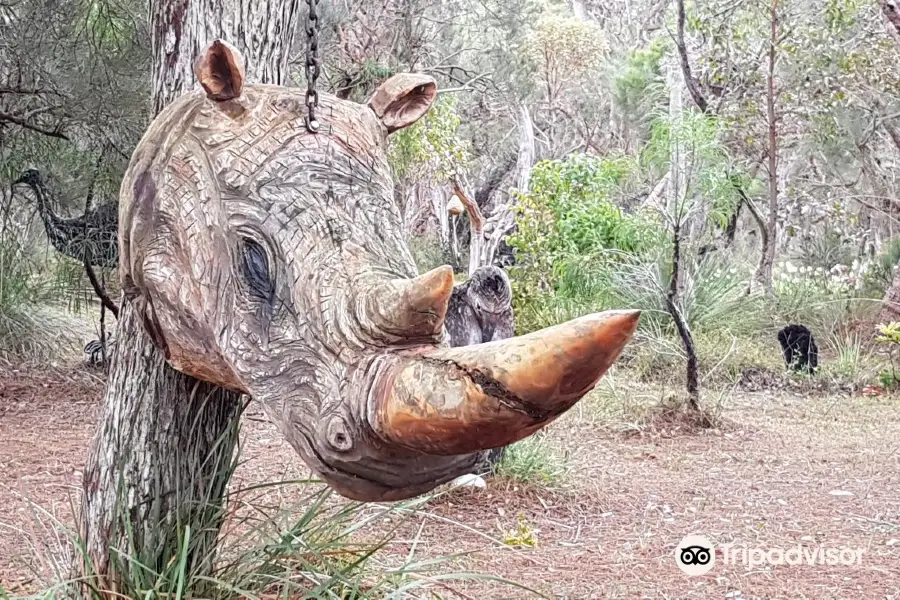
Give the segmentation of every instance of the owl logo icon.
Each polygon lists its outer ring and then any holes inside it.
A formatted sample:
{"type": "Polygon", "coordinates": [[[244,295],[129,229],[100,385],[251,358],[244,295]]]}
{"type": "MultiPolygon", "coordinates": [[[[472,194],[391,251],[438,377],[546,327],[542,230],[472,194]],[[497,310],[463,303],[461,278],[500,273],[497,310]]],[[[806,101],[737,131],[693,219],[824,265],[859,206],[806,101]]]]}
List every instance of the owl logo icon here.
{"type": "Polygon", "coordinates": [[[696,576],[703,575],[711,571],[715,563],[715,549],[712,543],[705,536],[695,535],[689,535],[682,539],[675,550],[676,563],[680,570],[690,576],[696,576]]]}

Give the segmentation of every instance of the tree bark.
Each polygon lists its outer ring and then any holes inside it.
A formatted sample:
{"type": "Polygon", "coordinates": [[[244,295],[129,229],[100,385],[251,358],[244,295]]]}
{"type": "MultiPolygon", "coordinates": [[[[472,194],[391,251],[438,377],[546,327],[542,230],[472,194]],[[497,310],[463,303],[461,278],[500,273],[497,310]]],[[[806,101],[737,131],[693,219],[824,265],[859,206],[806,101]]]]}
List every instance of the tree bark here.
{"type": "Polygon", "coordinates": [[[703,113],[709,113],[709,106],[705,96],[700,88],[700,82],[693,77],[686,45],[685,40],[685,21],[686,17],[685,13],[684,0],[677,0],[677,27],[676,46],[679,53],[680,65],[683,75],[685,84],[694,102],[703,113]]]}
{"type": "MultiPolygon", "coordinates": [[[[767,222],[764,218],[755,204],[746,194],[742,188],[738,188],[738,192],[741,196],[742,202],[747,207],[757,224],[760,235],[761,252],[760,257],[754,277],[757,281],[761,281],[764,276],[766,260],[771,242],[768,232],[767,222]]],[[[748,285],[746,292],[748,294],[752,292],[752,285],[748,285]]]]}
{"type": "Polygon", "coordinates": [[[129,302],[124,302],[99,426],[85,471],[81,534],[88,563],[81,568],[85,577],[97,576],[96,585],[105,591],[126,594],[130,591],[119,577],[130,570],[126,556],[161,574],[176,555],[185,526],[190,526],[189,572],[208,573],[211,569],[217,535],[224,514],[222,502],[231,471],[241,407],[241,396],[173,371],[144,332],[141,319],[129,302]]]}
{"type": "MultiPolygon", "coordinates": [[[[478,267],[492,265],[502,242],[515,226],[515,195],[511,194],[505,204],[497,206],[491,217],[486,220],[477,202],[470,197],[457,176],[452,181],[454,192],[464,204],[471,223],[469,274],[473,273],[478,267]]],[[[523,194],[528,192],[535,154],[533,124],[527,107],[523,104],[520,108],[519,148],[516,164],[516,191],[523,194]]]]}
{"type": "Polygon", "coordinates": [[[895,0],[882,0],[880,3],[882,14],[888,26],[888,30],[891,35],[897,44],[900,45],[900,11],[898,8],[895,0]]]}
{"type": "Polygon", "coordinates": [[[778,199],[778,140],[776,108],[775,69],[777,50],[779,24],[778,19],[778,0],[771,0],[770,11],[770,35],[768,55],[767,86],[766,102],[767,106],[768,134],[768,176],[769,198],[769,212],[766,225],[768,243],[765,247],[760,269],[758,275],[758,281],[770,298],[774,297],[773,276],[777,235],[778,199]]]}
{"type": "Polygon", "coordinates": [[[451,181],[455,195],[459,198],[465,208],[468,217],[470,222],[470,240],[468,274],[472,274],[478,267],[482,266],[482,261],[484,254],[485,243],[484,228],[484,217],[476,201],[469,196],[458,176],[454,176],[451,181]]]}
{"type": "Polygon", "coordinates": [[[218,37],[223,37],[243,53],[246,79],[251,82],[282,84],[287,81],[289,54],[299,18],[298,0],[152,0],[150,10],[153,60],[151,70],[154,116],[176,98],[197,86],[193,71],[194,60],[210,41],[218,37]]]}
{"type": "MultiPolygon", "coordinates": [[[[121,318],[100,420],[85,469],[80,530],[84,552],[74,559],[75,572],[109,596],[132,593],[123,574],[135,571],[129,557],[161,574],[173,563],[183,541],[190,540],[186,555],[191,575],[210,574],[223,515],[223,501],[232,470],[242,403],[240,395],[184,375],[170,368],[143,328],[140,316],[126,298],[121,304],[121,318]]],[[[203,48],[214,39],[221,36],[244,53],[248,80],[283,85],[287,70],[287,56],[297,19],[297,0],[282,1],[270,12],[270,3],[251,0],[159,0],[151,3],[153,105],[155,114],[194,86],[193,62],[203,48]]]]}
{"type": "Polygon", "coordinates": [[[678,275],[681,270],[681,234],[680,227],[676,224],[673,234],[672,275],[666,298],[667,309],[672,318],[686,354],[686,388],[688,395],[688,402],[691,409],[699,412],[700,408],[699,369],[698,359],[694,342],[689,326],[678,306],[679,296],[678,290],[680,284],[678,275]]]}

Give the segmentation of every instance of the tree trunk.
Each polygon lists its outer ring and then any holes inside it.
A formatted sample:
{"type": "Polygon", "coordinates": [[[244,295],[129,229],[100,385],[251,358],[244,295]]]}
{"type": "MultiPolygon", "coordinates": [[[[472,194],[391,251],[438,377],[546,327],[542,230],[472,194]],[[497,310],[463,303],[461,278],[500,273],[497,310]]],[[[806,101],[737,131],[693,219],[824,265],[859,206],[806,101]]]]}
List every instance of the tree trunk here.
{"type": "MultiPolygon", "coordinates": [[[[426,183],[421,183],[416,186],[416,192],[420,202],[424,202],[426,197],[437,223],[440,246],[443,259],[450,260],[455,272],[458,268],[458,252],[454,247],[455,241],[451,236],[451,229],[456,224],[451,222],[447,199],[443,188],[426,183]]],[[[452,234],[455,236],[455,230],[452,234]]]]}
{"type": "Polygon", "coordinates": [[[297,0],[278,2],[247,0],[152,0],[150,10],[153,60],[151,74],[154,116],[176,98],[198,85],[193,74],[193,62],[207,44],[219,37],[226,39],[244,55],[246,81],[261,83],[284,84],[287,80],[289,55],[299,17],[297,0]]]}
{"type": "Polygon", "coordinates": [[[677,49],[679,54],[680,64],[685,84],[692,98],[699,109],[704,113],[710,112],[708,103],[698,80],[694,78],[691,70],[690,63],[685,40],[685,22],[686,18],[684,0],[677,0],[676,4],[677,14],[677,32],[675,40],[677,49]]]}
{"type": "Polygon", "coordinates": [[[887,29],[897,44],[900,45],[900,12],[896,4],[896,0],[881,0],[880,4],[883,17],[888,26],[887,29]]]}
{"type": "Polygon", "coordinates": [[[468,195],[463,184],[458,176],[454,176],[451,181],[455,195],[459,198],[465,208],[468,217],[470,222],[470,236],[469,257],[468,274],[470,275],[476,269],[482,265],[486,240],[484,234],[484,217],[476,201],[468,195]]]}
{"type": "Polygon", "coordinates": [[[770,35],[768,55],[767,90],[766,96],[768,127],[768,173],[769,195],[769,211],[766,227],[768,243],[765,247],[760,269],[758,273],[758,281],[770,298],[774,297],[773,280],[773,271],[777,242],[778,192],[778,179],[777,162],[778,150],[777,117],[775,107],[776,98],[775,81],[775,71],[778,37],[778,0],[771,0],[770,13],[770,35]]]}
{"type": "MultiPolygon", "coordinates": [[[[489,219],[485,220],[477,202],[468,195],[458,177],[453,177],[454,192],[464,204],[471,223],[469,275],[478,267],[492,265],[502,242],[515,226],[515,211],[516,197],[511,193],[506,203],[497,207],[489,219]]],[[[527,107],[523,104],[520,108],[520,116],[519,147],[516,165],[516,189],[518,193],[528,193],[535,154],[533,124],[527,107]]]]}
{"type": "MultiPolygon", "coordinates": [[[[684,76],[680,68],[673,65],[669,69],[669,79],[668,83],[670,92],[669,104],[670,142],[670,158],[665,212],[676,235],[679,239],[689,212],[686,205],[687,199],[687,153],[681,141],[683,125],[683,100],[684,76]]],[[[680,289],[681,273],[673,270],[672,281],[677,283],[675,290],[676,298],[680,297],[680,289]]],[[[681,260],[673,261],[673,267],[681,269],[681,260]]]]}
{"type": "MultiPolygon", "coordinates": [[[[895,270],[891,283],[882,301],[882,307],[879,314],[879,322],[886,323],[900,321],[900,263],[895,270]]],[[[888,26],[888,29],[896,43],[900,46],[900,12],[894,0],[882,0],[881,7],[883,16],[888,26]]],[[[900,151],[900,136],[895,128],[885,121],[885,126],[896,148],[900,151]]]]}
{"type": "MultiPolygon", "coordinates": [[[[107,596],[133,594],[130,584],[155,586],[180,556],[185,556],[191,576],[210,574],[223,513],[223,501],[232,470],[242,403],[241,396],[176,372],[165,363],[163,355],[151,342],[138,315],[126,298],[122,302],[118,336],[100,421],[85,468],[81,529],[83,554],[75,558],[75,571],[107,596]],[[135,569],[134,560],[162,576],[135,569]]],[[[151,3],[153,107],[156,113],[194,86],[193,61],[212,39],[223,36],[244,54],[249,81],[284,84],[287,56],[297,19],[297,1],[279,2],[277,11],[268,12],[269,4],[245,0],[159,0],[151,3]]]]}
{"type": "MultiPolygon", "coordinates": [[[[760,236],[761,253],[754,277],[758,281],[762,281],[765,272],[766,264],[766,258],[769,254],[769,249],[772,243],[769,237],[767,225],[766,221],[755,204],[740,187],[738,191],[741,196],[743,205],[746,205],[752,216],[756,222],[760,236]]],[[[752,280],[746,290],[746,294],[750,294],[753,291],[752,280]]]]}
{"type": "Polygon", "coordinates": [[[699,412],[700,408],[699,369],[699,364],[693,337],[687,322],[678,306],[679,296],[678,290],[680,283],[678,275],[681,270],[681,234],[680,227],[676,224],[673,235],[672,272],[669,289],[666,298],[667,309],[672,318],[686,354],[686,389],[688,393],[688,402],[691,409],[699,412]]]}
{"type": "Polygon", "coordinates": [[[189,573],[209,573],[214,555],[214,549],[223,512],[222,502],[232,468],[241,405],[240,396],[176,372],[166,364],[162,353],[150,342],[131,303],[124,302],[100,422],[85,472],[81,535],[88,561],[83,570],[85,576],[97,575],[96,584],[106,591],[124,594],[135,591],[120,581],[121,574],[131,571],[126,556],[158,573],[163,573],[177,553],[187,525],[190,529],[189,573]]]}
{"type": "Polygon", "coordinates": [[[672,132],[670,139],[670,155],[669,182],[666,209],[672,228],[672,253],[670,282],[666,297],[666,307],[674,323],[686,356],[686,384],[689,406],[694,411],[700,411],[699,366],[694,342],[689,326],[680,309],[682,271],[683,267],[682,246],[685,225],[691,212],[688,205],[688,152],[682,145],[684,73],[680,65],[671,67],[669,71],[670,100],[669,105],[669,119],[672,132]]]}

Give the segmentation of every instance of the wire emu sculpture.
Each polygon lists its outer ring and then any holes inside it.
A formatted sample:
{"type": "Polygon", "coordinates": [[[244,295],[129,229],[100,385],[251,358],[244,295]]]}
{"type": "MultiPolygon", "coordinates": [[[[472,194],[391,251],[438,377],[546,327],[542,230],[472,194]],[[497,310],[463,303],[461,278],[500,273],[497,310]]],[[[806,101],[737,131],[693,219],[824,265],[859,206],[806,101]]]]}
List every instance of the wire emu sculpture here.
{"type": "MultiPolygon", "coordinates": [[[[99,267],[115,267],[118,263],[117,229],[118,225],[118,205],[114,202],[106,202],[93,209],[87,205],[85,213],[77,217],[65,218],[56,214],[51,205],[53,198],[46,185],[40,172],[36,169],[27,169],[21,177],[12,183],[13,187],[23,184],[31,188],[37,203],[37,208],[49,240],[57,251],[78,261],[99,267]]],[[[88,201],[89,205],[93,189],[93,184],[88,201]]]]}
{"type": "Polygon", "coordinates": [[[13,189],[19,185],[27,185],[35,196],[38,212],[49,240],[57,251],[82,263],[93,289],[101,302],[101,339],[90,342],[83,350],[88,356],[88,362],[93,366],[104,366],[106,362],[108,345],[104,325],[105,309],[118,318],[118,308],[105,291],[105,287],[97,277],[94,267],[112,268],[118,265],[118,203],[106,202],[95,208],[91,206],[96,178],[91,183],[86,200],[84,213],[78,217],[67,218],[57,215],[52,207],[53,198],[39,170],[31,168],[25,171],[21,177],[11,183],[13,189]]]}

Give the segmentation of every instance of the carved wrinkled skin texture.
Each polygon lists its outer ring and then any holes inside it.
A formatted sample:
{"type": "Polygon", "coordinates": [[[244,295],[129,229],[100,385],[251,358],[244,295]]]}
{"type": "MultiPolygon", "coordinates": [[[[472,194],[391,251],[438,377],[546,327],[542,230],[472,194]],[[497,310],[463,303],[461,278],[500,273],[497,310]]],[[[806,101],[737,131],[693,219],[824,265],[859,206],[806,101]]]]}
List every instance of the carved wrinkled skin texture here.
{"type": "MultiPolygon", "coordinates": [[[[391,97],[379,97],[379,115],[369,107],[322,94],[317,114],[324,128],[313,135],[304,126],[305,107],[303,90],[245,84],[236,98],[217,102],[198,90],[177,100],[154,120],[135,152],[123,182],[120,201],[120,268],[125,294],[141,315],[145,329],[173,367],[191,376],[252,395],[310,467],[343,495],[362,500],[388,500],[415,496],[472,469],[481,451],[518,440],[559,415],[552,407],[531,415],[517,394],[517,383],[532,376],[507,381],[503,347],[488,350],[502,358],[481,370],[478,355],[430,354],[445,351],[443,320],[453,287],[449,267],[419,276],[404,240],[387,157],[387,133],[410,123],[434,99],[433,84],[405,86],[394,80],[388,88],[393,95],[412,90],[391,112],[391,97]],[[498,414],[497,427],[517,429],[491,432],[492,411],[515,413],[515,418],[498,414]],[[428,421],[436,406],[442,417],[431,427],[428,421]],[[423,381],[408,381],[419,363],[423,381]],[[459,423],[453,423],[453,406],[458,406],[459,423]],[[467,433],[468,414],[477,417],[467,433]]],[[[586,365],[584,390],[565,396],[565,408],[592,387],[631,336],[636,315],[599,325],[586,323],[559,335],[584,337],[592,327],[616,327],[602,360],[590,360],[580,345],[568,369],[586,365]]],[[[511,372],[532,372],[519,363],[511,372]]]]}

